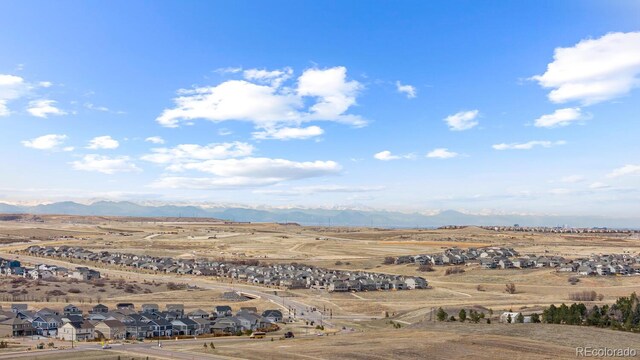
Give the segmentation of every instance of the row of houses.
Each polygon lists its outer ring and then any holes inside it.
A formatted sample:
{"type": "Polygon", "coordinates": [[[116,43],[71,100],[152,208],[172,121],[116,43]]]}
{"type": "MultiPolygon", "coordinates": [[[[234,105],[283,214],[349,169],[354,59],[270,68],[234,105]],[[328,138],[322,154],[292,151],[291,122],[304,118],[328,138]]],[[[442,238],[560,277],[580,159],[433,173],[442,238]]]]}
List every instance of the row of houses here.
{"type": "Polygon", "coordinates": [[[44,279],[66,277],[86,281],[97,279],[99,279],[101,275],[99,271],[85,267],[77,267],[74,269],[70,269],[53,265],[44,264],[40,264],[33,267],[29,267],[23,266],[19,260],[13,259],[6,259],[0,258],[0,275],[9,276],[19,276],[32,279],[44,279]]]}
{"type": "Polygon", "coordinates": [[[259,314],[254,307],[242,308],[234,314],[229,306],[217,306],[210,312],[199,309],[185,313],[183,304],[167,304],[165,309],[161,311],[157,304],[143,304],[138,312],[132,303],[120,303],[113,310],[102,304],[95,305],[86,315],[75,305],[69,304],[60,311],[48,308],[29,310],[26,304],[12,304],[11,311],[0,311],[0,337],[17,337],[37,335],[71,341],[85,341],[97,339],[115,340],[126,339],[165,338],[177,336],[196,336],[204,334],[212,334],[229,335],[250,330],[271,331],[278,329],[277,323],[284,320],[281,310],[267,310],[259,314]]]}
{"type": "Polygon", "coordinates": [[[593,254],[585,258],[579,258],[568,260],[557,267],[557,271],[562,272],[575,272],[581,275],[599,275],[603,276],[612,275],[640,275],[640,254],[633,255],[631,254],[593,254]]]}
{"type": "Polygon", "coordinates": [[[22,265],[19,260],[11,259],[6,259],[0,258],[0,275],[10,276],[10,275],[23,277],[36,280],[40,279],[61,278],[68,278],[86,281],[92,280],[100,278],[100,272],[83,266],[76,267],[75,269],[68,269],[64,267],[53,265],[43,264],[39,264],[33,267],[27,267],[22,265]]]}
{"type": "Polygon", "coordinates": [[[31,246],[25,250],[30,255],[76,259],[151,271],[187,275],[217,276],[257,285],[275,286],[287,288],[307,288],[326,289],[330,291],[406,290],[411,289],[428,289],[428,283],[424,278],[359,271],[333,270],[300,264],[261,264],[257,261],[244,262],[222,261],[214,261],[207,259],[175,259],[168,257],[161,257],[104,251],[94,252],[78,247],[61,246],[56,248],[52,247],[31,246]]]}
{"type": "MultiPolygon", "coordinates": [[[[634,229],[614,229],[603,227],[580,228],[568,227],[547,227],[541,226],[537,227],[513,225],[514,226],[477,226],[482,229],[503,232],[526,232],[549,233],[585,234],[635,234],[640,233],[640,230],[634,229]]],[[[458,229],[462,229],[469,226],[465,226],[450,225],[437,228],[440,229],[447,229],[451,230],[458,229]]]]}
{"type": "Polygon", "coordinates": [[[463,265],[474,261],[479,262],[483,260],[487,260],[486,262],[493,262],[497,263],[503,259],[509,259],[520,255],[514,249],[502,247],[484,247],[482,248],[470,248],[466,249],[454,248],[448,248],[441,253],[431,254],[425,254],[401,256],[395,259],[394,263],[398,264],[415,263],[421,265],[463,265]]]}
{"type": "Polygon", "coordinates": [[[478,265],[484,269],[517,269],[540,268],[554,268],[560,272],[575,272],[581,275],[629,275],[640,274],[640,254],[593,254],[588,257],[571,259],[559,256],[527,254],[521,255],[512,248],[489,247],[476,249],[472,248],[466,249],[451,248],[446,250],[441,254],[426,254],[401,256],[395,259],[395,264],[415,263],[421,265],[478,265]]]}

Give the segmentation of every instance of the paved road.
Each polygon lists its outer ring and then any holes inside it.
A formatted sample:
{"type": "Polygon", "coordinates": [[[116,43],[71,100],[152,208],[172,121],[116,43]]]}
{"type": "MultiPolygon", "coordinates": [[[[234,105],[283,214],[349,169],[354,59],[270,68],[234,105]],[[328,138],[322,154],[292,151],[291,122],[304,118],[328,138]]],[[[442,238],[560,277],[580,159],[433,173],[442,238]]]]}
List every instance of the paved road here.
{"type": "MultiPolygon", "coordinates": [[[[292,315],[295,314],[295,318],[320,324],[330,327],[336,326],[318,311],[309,311],[311,306],[305,303],[299,298],[283,297],[274,293],[280,294],[284,291],[274,289],[239,283],[221,283],[199,277],[182,277],[163,274],[156,274],[140,273],[132,271],[118,270],[100,267],[99,264],[93,264],[91,267],[111,276],[124,277],[134,280],[152,280],[168,282],[179,282],[207,289],[213,289],[229,291],[238,291],[247,295],[268,300],[285,310],[285,315],[290,309],[292,315]]],[[[80,266],[79,265],[56,258],[47,258],[37,257],[20,254],[20,255],[4,253],[0,253],[0,257],[7,258],[17,258],[25,262],[36,264],[48,264],[66,267],[80,266]]]]}

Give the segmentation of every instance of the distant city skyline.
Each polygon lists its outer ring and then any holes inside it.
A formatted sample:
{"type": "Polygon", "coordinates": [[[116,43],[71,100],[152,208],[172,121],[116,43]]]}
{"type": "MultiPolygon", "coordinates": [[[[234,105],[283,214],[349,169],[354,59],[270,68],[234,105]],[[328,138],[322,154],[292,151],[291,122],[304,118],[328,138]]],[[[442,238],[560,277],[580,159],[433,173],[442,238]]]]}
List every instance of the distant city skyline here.
{"type": "Polygon", "coordinates": [[[248,206],[371,209],[431,213],[451,209],[474,214],[542,214],[629,217],[640,212],[640,47],[639,2],[631,1],[485,2],[452,1],[442,2],[407,1],[398,3],[349,1],[318,3],[291,1],[256,2],[120,1],[107,2],[0,2],[0,151],[3,155],[0,176],[0,202],[28,204],[69,200],[85,202],[96,199],[185,204],[239,204],[248,206]]]}

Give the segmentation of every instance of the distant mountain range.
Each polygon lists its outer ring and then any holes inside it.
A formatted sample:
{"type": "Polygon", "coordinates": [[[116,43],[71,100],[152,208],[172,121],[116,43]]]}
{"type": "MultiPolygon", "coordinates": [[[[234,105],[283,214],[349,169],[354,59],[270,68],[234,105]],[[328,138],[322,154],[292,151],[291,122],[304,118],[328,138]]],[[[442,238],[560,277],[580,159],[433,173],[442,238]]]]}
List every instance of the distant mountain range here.
{"type": "Polygon", "coordinates": [[[0,203],[0,213],[14,213],[102,216],[169,217],[191,217],[214,218],[245,222],[293,222],[305,225],[365,226],[386,227],[437,227],[447,225],[510,226],[516,224],[523,226],[555,226],[586,227],[640,228],[640,218],[615,218],[591,216],[515,215],[481,215],[465,214],[457,211],[449,210],[432,215],[387,211],[365,210],[339,210],[298,208],[290,209],[257,209],[237,207],[225,207],[207,208],[196,206],[188,206],[166,205],[158,206],[142,205],[131,202],[98,201],[88,205],[68,201],[30,206],[15,205],[0,203]]]}

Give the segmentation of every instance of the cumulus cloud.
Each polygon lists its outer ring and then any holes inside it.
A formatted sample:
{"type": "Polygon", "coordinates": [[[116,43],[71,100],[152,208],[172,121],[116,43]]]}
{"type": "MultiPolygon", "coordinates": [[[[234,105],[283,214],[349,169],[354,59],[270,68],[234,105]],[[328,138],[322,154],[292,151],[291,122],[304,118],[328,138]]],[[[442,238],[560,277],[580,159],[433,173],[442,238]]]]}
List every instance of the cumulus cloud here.
{"type": "Polygon", "coordinates": [[[29,89],[29,87],[22,77],[6,74],[0,74],[0,116],[4,116],[9,115],[10,112],[6,104],[11,100],[19,98],[25,94],[29,89]]]}
{"type": "Polygon", "coordinates": [[[93,138],[89,143],[87,147],[89,149],[115,149],[119,147],[119,142],[110,136],[106,135],[107,136],[101,136],[93,138]]]}
{"type": "Polygon", "coordinates": [[[570,101],[579,101],[586,105],[592,104],[616,98],[625,95],[640,84],[638,77],[640,73],[640,32],[633,32],[625,33],[617,32],[608,34],[596,39],[584,39],[572,47],[555,49],[553,62],[548,64],[546,73],[531,77],[543,87],[553,89],[547,96],[553,103],[562,103],[570,101]]]}
{"type": "Polygon", "coordinates": [[[81,160],[71,162],[72,167],[76,170],[94,172],[98,172],[109,175],[121,172],[136,172],[141,171],[131,160],[129,156],[118,156],[112,157],[93,154],[89,154],[84,156],[81,160]]]}
{"type": "Polygon", "coordinates": [[[495,144],[491,147],[496,150],[529,150],[535,147],[539,147],[548,148],[562,145],[566,144],[566,141],[531,141],[524,143],[507,143],[495,144]]]}
{"type": "Polygon", "coordinates": [[[633,175],[640,175],[640,165],[630,164],[628,164],[624,166],[616,169],[607,175],[607,177],[611,178],[615,178],[624,176],[633,175]]]}
{"type": "Polygon", "coordinates": [[[407,84],[403,85],[400,81],[396,81],[396,88],[398,92],[403,93],[409,98],[409,99],[414,98],[417,96],[417,91],[415,87],[407,84]]]}
{"type": "MultiPolygon", "coordinates": [[[[40,87],[49,87],[53,85],[50,81],[42,81],[38,83],[32,83],[28,82],[23,78],[19,76],[7,74],[0,74],[0,116],[8,116],[11,112],[8,106],[9,102],[23,97],[31,93],[36,89],[40,87]]],[[[55,115],[62,115],[66,113],[54,107],[55,101],[49,100],[37,100],[30,103],[28,110],[33,116],[46,117],[50,114],[55,115]]]]}
{"type": "Polygon", "coordinates": [[[414,155],[412,154],[398,155],[393,155],[390,151],[386,150],[377,153],[373,155],[374,158],[378,160],[384,161],[388,161],[401,159],[405,158],[406,159],[410,159],[414,157],[414,155]]]}
{"type": "MultiPolygon", "coordinates": [[[[55,150],[64,143],[67,138],[67,135],[52,134],[48,134],[29,140],[22,141],[23,146],[30,148],[41,150],[55,150]]],[[[64,149],[69,149],[68,147],[64,149]]]]}
{"type": "Polygon", "coordinates": [[[145,140],[145,142],[149,142],[155,144],[164,144],[165,142],[165,140],[161,137],[157,136],[153,136],[151,137],[147,137],[145,140]]]}
{"type": "Polygon", "coordinates": [[[215,143],[204,146],[195,144],[182,144],[172,148],[155,148],[151,150],[151,154],[143,155],[140,159],[158,164],[175,164],[205,160],[224,159],[238,157],[245,157],[251,155],[254,149],[251,144],[240,142],[231,142],[229,143],[215,143]]]}
{"type": "Polygon", "coordinates": [[[27,110],[32,116],[43,118],[46,118],[50,115],[64,115],[68,113],[56,107],[56,101],[44,99],[30,101],[27,110]]]}
{"type": "Polygon", "coordinates": [[[367,122],[359,116],[346,113],[356,102],[356,98],[363,85],[354,80],[347,80],[345,66],[324,69],[307,69],[297,79],[295,87],[283,86],[292,71],[288,70],[271,71],[263,70],[244,70],[245,79],[225,81],[218,85],[178,91],[179,96],[174,99],[175,107],[164,110],[156,120],[161,125],[167,127],[178,127],[181,123],[201,119],[217,122],[230,121],[244,121],[251,122],[259,129],[298,125],[302,122],[315,121],[331,121],[349,124],[355,126],[364,126],[367,122]]]}
{"type": "Polygon", "coordinates": [[[469,111],[462,111],[452,115],[447,116],[444,120],[452,131],[461,131],[470,129],[478,125],[479,122],[476,119],[479,114],[479,110],[471,110],[469,111]]]}
{"type": "Polygon", "coordinates": [[[582,113],[580,108],[566,108],[562,109],[557,109],[553,114],[544,115],[539,118],[535,120],[534,125],[537,127],[541,127],[550,128],[567,126],[575,122],[585,119],[585,115],[582,113]]]}
{"type": "Polygon", "coordinates": [[[178,171],[195,170],[214,175],[216,177],[186,177],[166,176],[153,183],[151,187],[170,188],[192,188],[201,189],[223,187],[258,186],[271,185],[286,181],[338,174],[341,170],[341,166],[333,161],[321,161],[299,162],[282,159],[260,158],[249,157],[240,159],[210,160],[198,162],[191,162],[174,164],[167,169],[171,171],[178,171]]]}
{"type": "Polygon", "coordinates": [[[272,139],[281,140],[302,139],[306,139],[322,135],[325,131],[323,129],[317,126],[311,126],[307,127],[301,128],[294,127],[272,128],[268,128],[263,131],[256,132],[252,133],[254,139],[272,139]]]}
{"type": "Polygon", "coordinates": [[[459,154],[455,152],[450,151],[446,148],[436,148],[425,155],[429,158],[435,158],[444,159],[453,158],[459,156],[459,154]]]}

